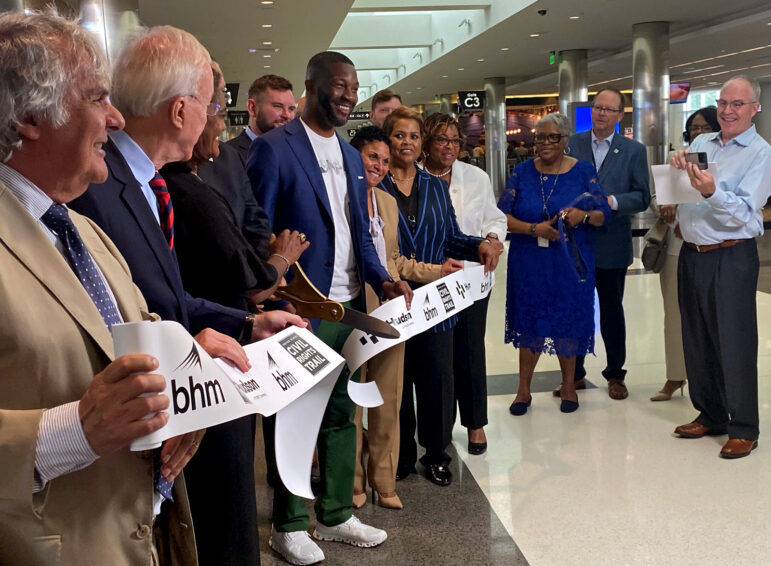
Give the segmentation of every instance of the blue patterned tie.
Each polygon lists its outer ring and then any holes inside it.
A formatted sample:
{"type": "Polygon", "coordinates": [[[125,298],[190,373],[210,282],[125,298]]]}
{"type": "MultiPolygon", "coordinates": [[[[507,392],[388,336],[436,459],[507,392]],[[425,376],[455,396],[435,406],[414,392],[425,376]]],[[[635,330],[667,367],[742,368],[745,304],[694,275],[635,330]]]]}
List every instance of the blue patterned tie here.
{"type": "Polygon", "coordinates": [[[64,246],[66,255],[74,272],[91,298],[109,329],[113,324],[121,323],[121,318],[104,282],[90,254],[86,248],[76,228],[70,219],[67,208],[60,204],[54,203],[41,218],[42,222],[59,237],[64,246]]]}
{"type": "MultiPolygon", "coordinates": [[[[120,323],[121,319],[115,306],[90,254],[85,246],[69,216],[68,211],[63,205],[53,203],[40,220],[58,236],[64,245],[66,254],[70,262],[71,267],[91,298],[109,328],[114,324],[120,323]]],[[[161,459],[161,448],[153,451],[154,473],[154,488],[167,499],[171,499],[171,488],[172,484],[164,479],[160,472],[162,466],[161,459]]]]}

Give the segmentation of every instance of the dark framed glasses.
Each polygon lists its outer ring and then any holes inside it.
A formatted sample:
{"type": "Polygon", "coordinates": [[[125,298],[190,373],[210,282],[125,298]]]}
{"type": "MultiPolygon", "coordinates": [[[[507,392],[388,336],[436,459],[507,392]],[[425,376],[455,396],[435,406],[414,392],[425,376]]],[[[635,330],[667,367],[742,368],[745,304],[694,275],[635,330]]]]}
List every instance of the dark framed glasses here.
{"type": "Polygon", "coordinates": [[[555,143],[559,143],[563,137],[569,137],[566,135],[552,133],[554,134],[536,134],[534,137],[534,141],[536,144],[555,143]]]}

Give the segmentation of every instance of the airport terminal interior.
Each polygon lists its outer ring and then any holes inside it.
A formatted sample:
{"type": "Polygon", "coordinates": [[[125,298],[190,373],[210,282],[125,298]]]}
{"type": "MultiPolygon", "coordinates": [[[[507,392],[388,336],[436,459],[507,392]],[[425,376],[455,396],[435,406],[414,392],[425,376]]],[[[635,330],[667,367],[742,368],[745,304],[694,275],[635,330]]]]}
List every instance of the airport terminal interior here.
{"type": "MultiPolygon", "coordinates": [[[[665,382],[663,305],[658,275],[645,270],[640,259],[644,235],[657,216],[650,209],[633,218],[635,260],[627,272],[624,302],[627,330],[627,400],[610,399],[604,377],[605,353],[595,301],[596,356],[586,356],[587,389],[578,392],[580,410],[564,415],[551,391],[561,383],[557,357],[542,355],[533,378],[531,407],[523,417],[509,414],[519,380],[518,351],[504,341],[508,242],[495,276],[485,334],[488,398],[487,451],[481,455],[468,454],[466,429],[456,422],[450,450],[454,480],[447,488],[434,485],[419,472],[396,483],[404,510],[390,510],[376,505],[368,488],[368,502],[354,513],[364,522],[387,530],[388,540],[376,548],[359,548],[332,542],[320,542],[328,565],[560,566],[565,565],[762,565],[771,557],[771,367],[771,235],[759,237],[760,277],[757,293],[760,444],[750,457],[732,461],[717,457],[725,437],[677,438],[672,431],[696,417],[686,389],[666,402],[650,402],[665,382]]],[[[359,81],[358,104],[340,134],[347,139],[368,124],[372,95],[386,87],[401,95],[403,103],[427,116],[438,111],[457,115],[466,132],[468,161],[488,172],[497,198],[518,158],[512,149],[522,143],[532,153],[535,121],[549,112],[564,112],[575,125],[587,119],[591,98],[600,88],[611,87],[623,92],[625,112],[618,133],[645,143],[650,165],[665,163],[670,150],[682,149],[685,118],[701,107],[715,104],[722,82],[739,73],[758,79],[762,87],[761,110],[754,119],[759,135],[771,141],[771,4],[764,0],[307,0],[58,0],[54,4],[76,8],[113,58],[130,26],[169,24],[192,32],[221,65],[230,95],[226,138],[238,136],[247,122],[246,93],[253,79],[270,72],[290,79],[297,99],[303,94],[306,61],[325,49],[342,52],[355,63],[359,81]]],[[[269,546],[272,491],[267,485],[262,440],[258,430],[255,468],[262,565],[286,564],[269,546]]],[[[10,3],[33,9],[47,3],[27,0],[10,3]]],[[[764,218],[767,231],[771,217],[767,206],[764,218]]]]}

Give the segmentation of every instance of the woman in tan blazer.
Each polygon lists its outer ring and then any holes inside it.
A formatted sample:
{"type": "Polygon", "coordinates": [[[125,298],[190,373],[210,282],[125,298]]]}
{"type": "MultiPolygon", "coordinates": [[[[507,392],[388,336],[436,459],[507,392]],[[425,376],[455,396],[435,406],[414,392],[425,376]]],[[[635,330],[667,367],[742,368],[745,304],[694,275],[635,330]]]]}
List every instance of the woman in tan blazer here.
{"type": "MultiPolygon", "coordinates": [[[[367,362],[364,381],[375,381],[384,400],[383,406],[368,409],[368,435],[369,459],[365,471],[363,452],[362,407],[356,407],[357,444],[356,473],[354,483],[353,506],[359,508],[365,504],[367,476],[374,493],[378,493],[379,504],[385,508],[401,509],[403,505],[395,491],[395,479],[399,453],[399,411],[401,404],[404,363],[404,342],[381,353],[367,362]]],[[[462,263],[449,258],[443,265],[419,262],[401,255],[398,242],[398,207],[394,198],[377,187],[387,172],[390,158],[390,140],[380,128],[372,126],[360,129],[350,143],[362,154],[367,182],[367,200],[370,219],[370,233],[380,260],[395,280],[406,279],[426,284],[462,268],[462,263]]],[[[368,313],[381,305],[378,294],[366,284],[366,304],[368,313]]]]}

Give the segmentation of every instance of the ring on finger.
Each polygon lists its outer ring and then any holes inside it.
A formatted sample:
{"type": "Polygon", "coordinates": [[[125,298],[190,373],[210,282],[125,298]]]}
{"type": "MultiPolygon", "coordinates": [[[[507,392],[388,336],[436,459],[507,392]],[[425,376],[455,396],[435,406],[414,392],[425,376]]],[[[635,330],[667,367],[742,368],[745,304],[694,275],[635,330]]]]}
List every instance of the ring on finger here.
{"type": "Polygon", "coordinates": [[[306,235],[305,234],[301,232],[299,235],[299,236],[301,243],[304,243],[307,239],[306,235]]]}

